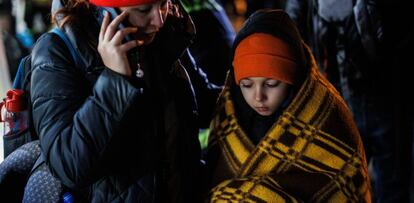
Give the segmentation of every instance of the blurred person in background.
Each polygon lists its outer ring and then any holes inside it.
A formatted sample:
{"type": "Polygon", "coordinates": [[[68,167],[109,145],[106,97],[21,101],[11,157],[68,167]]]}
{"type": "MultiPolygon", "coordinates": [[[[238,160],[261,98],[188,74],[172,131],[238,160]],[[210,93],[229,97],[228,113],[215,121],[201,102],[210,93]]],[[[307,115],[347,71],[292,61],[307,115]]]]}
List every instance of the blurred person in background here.
{"type": "Polygon", "coordinates": [[[310,45],[321,70],[342,94],[345,100],[350,107],[362,137],[370,166],[370,173],[373,184],[373,202],[409,202],[409,197],[412,193],[412,189],[413,139],[413,102],[403,90],[412,86],[409,71],[410,67],[404,64],[410,64],[410,53],[413,46],[413,23],[401,24],[397,22],[410,19],[411,8],[403,1],[359,0],[354,1],[342,0],[288,0],[286,10],[295,21],[303,36],[310,45]]]}
{"type": "MultiPolygon", "coordinates": [[[[15,21],[14,17],[12,14],[12,4],[10,0],[2,0],[0,3],[0,29],[2,38],[1,39],[5,50],[5,54],[7,61],[3,61],[3,63],[7,64],[9,75],[9,81],[6,82],[11,82],[14,78],[16,74],[19,63],[22,57],[26,55],[28,51],[22,45],[16,38],[15,21]]],[[[5,91],[0,93],[5,95],[5,91]]]]}
{"type": "Polygon", "coordinates": [[[51,8],[51,0],[28,0],[26,3],[25,22],[27,22],[27,25],[31,31],[35,40],[36,39],[41,36],[40,35],[49,30],[52,25],[50,22],[51,22],[50,8],[51,8]]]}
{"type": "Polygon", "coordinates": [[[235,32],[231,23],[223,7],[214,0],[182,0],[184,8],[190,15],[194,23],[196,30],[196,35],[193,43],[190,47],[190,50],[197,64],[198,65],[203,68],[209,79],[214,84],[222,86],[229,68],[229,60],[231,47],[235,36],[235,32]]]}
{"type": "Polygon", "coordinates": [[[245,15],[246,18],[248,18],[251,14],[260,9],[266,9],[264,8],[274,9],[280,9],[284,8],[284,5],[286,0],[245,0],[247,5],[247,9],[245,15]]]}

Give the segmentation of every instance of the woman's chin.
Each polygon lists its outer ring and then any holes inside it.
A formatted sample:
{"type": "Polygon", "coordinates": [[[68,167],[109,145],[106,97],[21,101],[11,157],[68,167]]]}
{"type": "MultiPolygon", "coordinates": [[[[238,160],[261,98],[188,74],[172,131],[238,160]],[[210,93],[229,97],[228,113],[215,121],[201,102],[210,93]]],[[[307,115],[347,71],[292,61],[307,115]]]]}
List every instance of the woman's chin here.
{"type": "Polygon", "coordinates": [[[145,35],[144,39],[143,37],[144,42],[144,46],[145,45],[151,44],[154,40],[156,35],[156,33],[153,34],[145,35]]]}

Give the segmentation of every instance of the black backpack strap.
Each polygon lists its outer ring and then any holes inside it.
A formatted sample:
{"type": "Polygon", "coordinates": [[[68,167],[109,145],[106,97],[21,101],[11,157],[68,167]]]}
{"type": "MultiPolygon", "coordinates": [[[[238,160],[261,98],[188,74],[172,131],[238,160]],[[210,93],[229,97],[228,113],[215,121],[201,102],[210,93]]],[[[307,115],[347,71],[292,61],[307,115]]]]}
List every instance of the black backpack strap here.
{"type": "MultiPolygon", "coordinates": [[[[18,68],[15,78],[13,82],[13,89],[21,89],[25,90],[26,84],[27,86],[26,81],[30,81],[30,77],[31,67],[28,71],[24,68],[28,65],[26,63],[30,62],[31,58],[30,59],[30,55],[29,55],[25,57],[20,61],[18,68]]],[[[56,27],[49,31],[57,35],[63,40],[65,44],[68,48],[76,65],[79,67],[86,67],[86,66],[81,59],[81,57],[76,49],[62,29],[56,27]]]]}

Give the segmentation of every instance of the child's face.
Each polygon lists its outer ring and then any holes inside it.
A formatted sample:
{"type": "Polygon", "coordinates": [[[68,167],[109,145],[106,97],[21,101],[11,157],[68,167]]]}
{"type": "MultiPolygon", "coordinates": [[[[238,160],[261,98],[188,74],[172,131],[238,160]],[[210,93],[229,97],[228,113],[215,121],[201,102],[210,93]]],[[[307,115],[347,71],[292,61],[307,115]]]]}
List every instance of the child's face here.
{"type": "Polygon", "coordinates": [[[287,96],[288,92],[288,84],[284,83],[280,81],[268,78],[262,77],[251,77],[240,80],[240,88],[244,98],[250,107],[254,109],[257,113],[263,116],[268,116],[274,113],[279,107],[287,96]]]}

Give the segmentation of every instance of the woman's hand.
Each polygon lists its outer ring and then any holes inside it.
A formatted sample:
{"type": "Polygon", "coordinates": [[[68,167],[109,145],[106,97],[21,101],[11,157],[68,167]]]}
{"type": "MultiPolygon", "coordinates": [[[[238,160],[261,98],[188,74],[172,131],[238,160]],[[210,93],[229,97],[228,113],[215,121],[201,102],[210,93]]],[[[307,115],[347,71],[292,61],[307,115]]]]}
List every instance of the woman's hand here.
{"type": "Polygon", "coordinates": [[[137,40],[132,40],[123,44],[122,45],[122,41],[126,35],[137,32],[138,31],[136,27],[132,27],[124,28],[118,31],[118,25],[124,20],[128,13],[123,12],[118,16],[110,22],[109,13],[106,11],[103,22],[100,29],[99,38],[98,51],[102,59],[105,66],[114,71],[122,75],[131,76],[132,72],[128,60],[127,55],[127,51],[143,44],[143,41],[137,40]]]}

